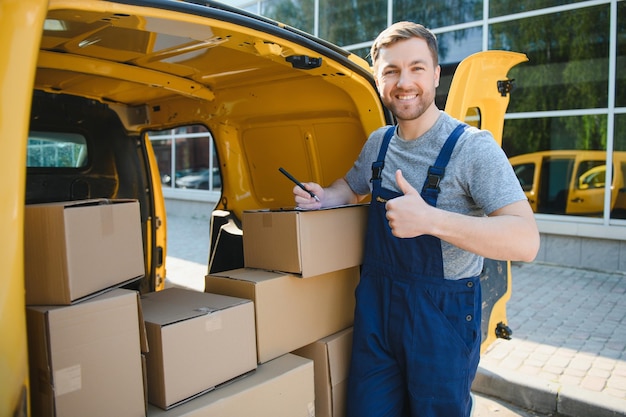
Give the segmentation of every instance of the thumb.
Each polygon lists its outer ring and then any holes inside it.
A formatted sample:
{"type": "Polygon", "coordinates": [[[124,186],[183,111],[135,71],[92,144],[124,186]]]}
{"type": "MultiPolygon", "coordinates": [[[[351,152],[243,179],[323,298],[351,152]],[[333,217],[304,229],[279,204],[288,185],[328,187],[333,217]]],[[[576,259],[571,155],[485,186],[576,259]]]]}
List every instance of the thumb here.
{"type": "Polygon", "coordinates": [[[401,170],[399,169],[398,169],[395,174],[396,182],[399,188],[403,194],[412,194],[417,193],[417,191],[404,177],[401,170]]]}

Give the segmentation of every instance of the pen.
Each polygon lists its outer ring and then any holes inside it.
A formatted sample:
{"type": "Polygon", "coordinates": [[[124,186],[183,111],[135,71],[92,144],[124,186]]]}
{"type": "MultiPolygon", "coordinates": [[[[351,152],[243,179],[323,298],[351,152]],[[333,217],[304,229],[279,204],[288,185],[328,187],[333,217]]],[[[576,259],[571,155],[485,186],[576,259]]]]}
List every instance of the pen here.
{"type": "Polygon", "coordinates": [[[291,174],[281,167],[280,166],[279,171],[298,186],[305,191],[312,197],[317,201],[320,202],[320,199],[311,191],[305,188],[305,186],[294,177],[291,174]]]}

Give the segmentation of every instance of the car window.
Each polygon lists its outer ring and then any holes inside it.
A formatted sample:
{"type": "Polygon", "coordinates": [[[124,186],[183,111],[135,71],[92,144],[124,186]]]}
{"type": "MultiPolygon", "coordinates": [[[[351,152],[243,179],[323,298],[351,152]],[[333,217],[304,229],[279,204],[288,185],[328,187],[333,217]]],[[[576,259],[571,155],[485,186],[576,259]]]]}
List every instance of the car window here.
{"type": "Polygon", "coordinates": [[[606,166],[604,161],[596,160],[581,161],[581,162],[578,168],[577,176],[578,180],[577,185],[579,189],[583,189],[604,188],[605,184],[606,166]]]}
{"type": "Polygon", "coordinates": [[[543,159],[540,172],[541,176],[539,182],[538,211],[542,213],[553,214],[565,214],[572,175],[574,171],[574,158],[566,158],[568,157],[555,158],[547,157],[543,159]]]}
{"type": "Polygon", "coordinates": [[[520,183],[524,191],[531,191],[533,186],[533,182],[535,170],[535,163],[526,163],[513,166],[514,171],[517,176],[520,183]]]}
{"type": "Polygon", "coordinates": [[[47,132],[33,131],[29,133],[27,149],[27,167],[56,168],[81,168],[86,166],[88,161],[88,151],[86,138],[82,135],[77,133],[63,132],[47,132]]]}

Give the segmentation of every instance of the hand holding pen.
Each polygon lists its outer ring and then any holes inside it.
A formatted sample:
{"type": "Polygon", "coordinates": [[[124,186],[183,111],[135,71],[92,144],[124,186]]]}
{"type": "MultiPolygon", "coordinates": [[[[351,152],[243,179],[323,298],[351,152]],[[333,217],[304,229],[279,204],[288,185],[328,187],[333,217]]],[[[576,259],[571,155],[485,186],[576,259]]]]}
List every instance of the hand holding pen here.
{"type": "Polygon", "coordinates": [[[283,168],[281,166],[278,170],[299,187],[306,192],[313,198],[318,202],[320,202],[320,200],[318,196],[310,190],[308,189],[299,181],[283,168]]]}

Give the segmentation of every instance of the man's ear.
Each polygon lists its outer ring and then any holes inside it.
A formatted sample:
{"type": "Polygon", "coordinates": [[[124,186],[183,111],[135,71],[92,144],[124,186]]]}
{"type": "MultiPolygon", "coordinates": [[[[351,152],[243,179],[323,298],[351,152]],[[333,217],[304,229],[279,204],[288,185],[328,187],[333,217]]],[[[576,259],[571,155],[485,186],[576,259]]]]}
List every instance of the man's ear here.
{"type": "Polygon", "coordinates": [[[441,68],[440,65],[437,65],[435,69],[435,87],[439,87],[440,77],[441,68]]]}

